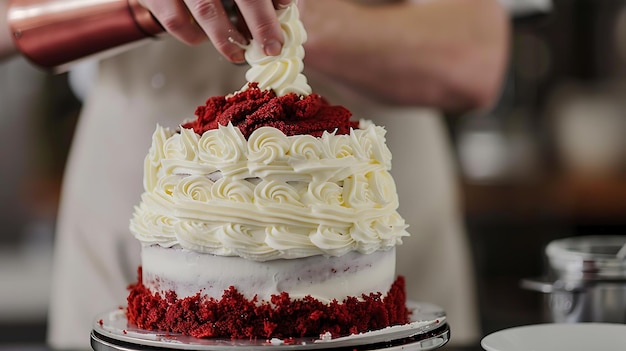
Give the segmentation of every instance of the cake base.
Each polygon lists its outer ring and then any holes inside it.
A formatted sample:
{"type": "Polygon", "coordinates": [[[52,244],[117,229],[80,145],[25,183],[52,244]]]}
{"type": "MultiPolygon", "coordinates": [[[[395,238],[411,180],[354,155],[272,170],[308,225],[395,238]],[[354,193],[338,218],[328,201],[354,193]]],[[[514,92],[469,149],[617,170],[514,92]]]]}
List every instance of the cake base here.
{"type": "Polygon", "coordinates": [[[405,283],[403,277],[398,277],[384,297],[380,292],[349,297],[341,302],[335,301],[325,303],[308,296],[292,300],[287,293],[272,296],[270,301],[259,301],[255,298],[247,299],[232,286],[225,291],[221,299],[208,298],[199,294],[179,299],[174,292],[167,292],[164,296],[159,293],[152,293],[142,282],[142,272],[140,267],[137,284],[131,286],[128,298],[127,317],[129,322],[143,329],[165,332],[174,332],[199,338],[222,337],[235,339],[272,338],[281,338],[313,336],[329,333],[334,337],[349,335],[407,323],[409,319],[409,312],[406,306],[405,283]]]}
{"type": "Polygon", "coordinates": [[[128,322],[125,309],[115,308],[94,318],[91,340],[92,348],[97,351],[166,350],[211,351],[239,351],[243,349],[251,351],[301,351],[324,350],[366,351],[375,350],[420,351],[433,350],[444,346],[450,339],[450,329],[446,321],[446,312],[440,307],[429,303],[408,301],[407,306],[410,312],[411,319],[410,323],[338,338],[310,337],[287,339],[253,339],[197,338],[175,333],[164,333],[140,329],[128,322]]]}

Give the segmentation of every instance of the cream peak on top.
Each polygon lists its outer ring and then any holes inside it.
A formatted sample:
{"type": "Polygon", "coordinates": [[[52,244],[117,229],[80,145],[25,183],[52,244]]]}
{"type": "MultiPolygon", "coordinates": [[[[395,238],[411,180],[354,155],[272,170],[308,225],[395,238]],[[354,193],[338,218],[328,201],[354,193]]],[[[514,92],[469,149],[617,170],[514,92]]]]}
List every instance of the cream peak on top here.
{"type": "Polygon", "coordinates": [[[245,59],[251,67],[245,75],[247,82],[241,90],[242,92],[248,88],[248,83],[256,82],[261,90],[272,89],[279,96],[294,93],[301,96],[311,95],[312,90],[307,81],[306,77],[302,73],[304,68],[303,59],[305,54],[303,46],[307,39],[307,33],[301,21],[296,1],[293,1],[290,5],[277,11],[278,17],[284,36],[284,43],[281,53],[277,56],[267,56],[263,51],[261,43],[251,40],[250,44],[246,46],[245,59]]]}

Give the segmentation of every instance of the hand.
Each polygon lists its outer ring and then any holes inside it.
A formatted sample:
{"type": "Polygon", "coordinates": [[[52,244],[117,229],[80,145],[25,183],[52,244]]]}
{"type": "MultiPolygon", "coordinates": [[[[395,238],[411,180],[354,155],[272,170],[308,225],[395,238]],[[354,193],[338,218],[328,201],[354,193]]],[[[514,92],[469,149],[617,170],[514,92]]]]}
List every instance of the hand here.
{"type": "Polygon", "coordinates": [[[508,42],[510,21],[499,0],[447,0],[435,1],[413,0],[370,0],[348,1],[324,0],[299,0],[300,17],[307,31],[306,54],[306,65],[309,75],[313,74],[331,81],[336,88],[349,90],[346,94],[353,94],[380,101],[388,104],[431,107],[457,114],[477,109],[489,109],[500,94],[501,84],[508,60],[508,42]]]}
{"type": "Polygon", "coordinates": [[[244,49],[240,46],[248,42],[247,34],[261,44],[265,53],[271,57],[280,54],[283,43],[283,35],[277,18],[275,9],[289,5],[293,0],[229,0],[237,6],[245,30],[239,30],[229,18],[222,1],[218,0],[140,0],[140,3],[152,13],[165,29],[169,33],[186,44],[193,45],[201,43],[208,38],[222,55],[232,62],[239,63],[244,61],[244,49]]]}

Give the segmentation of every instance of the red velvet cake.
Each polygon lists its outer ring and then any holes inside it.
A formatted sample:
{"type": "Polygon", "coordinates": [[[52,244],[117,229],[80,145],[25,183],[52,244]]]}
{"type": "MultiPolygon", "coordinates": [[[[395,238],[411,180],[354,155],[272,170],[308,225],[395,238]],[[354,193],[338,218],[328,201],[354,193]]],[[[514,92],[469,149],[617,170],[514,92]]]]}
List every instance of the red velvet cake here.
{"type": "Polygon", "coordinates": [[[129,304],[127,315],[130,322],[144,329],[182,333],[196,337],[257,338],[282,338],[312,336],[316,337],[327,332],[334,336],[342,336],[375,330],[389,326],[403,324],[410,320],[405,303],[404,280],[401,276],[393,284],[384,298],[381,293],[372,293],[358,297],[349,297],[342,302],[324,303],[310,296],[300,299],[291,299],[288,293],[272,295],[271,300],[260,303],[255,299],[247,299],[232,286],[225,290],[221,299],[205,298],[199,293],[194,296],[178,299],[175,292],[169,291],[163,296],[153,293],[141,283],[141,270],[139,270],[139,283],[131,287],[131,293],[128,298],[129,304]]]}
{"type": "Polygon", "coordinates": [[[157,126],[144,166],[144,191],[130,224],[131,233],[142,243],[141,262],[137,283],[130,287],[127,312],[128,321],[142,329],[191,335],[195,337],[254,338],[338,337],[409,323],[403,278],[395,276],[396,248],[407,235],[405,222],[397,212],[398,198],[394,181],[390,174],[391,154],[385,143],[385,129],[367,121],[351,122],[351,112],[344,107],[330,105],[323,97],[312,93],[301,73],[302,43],[306,37],[299,21],[296,5],[278,11],[286,39],[282,56],[266,58],[252,42],[245,55],[252,67],[246,77],[250,83],[234,94],[209,98],[205,105],[196,108],[196,118],[173,130],[157,126]]]}

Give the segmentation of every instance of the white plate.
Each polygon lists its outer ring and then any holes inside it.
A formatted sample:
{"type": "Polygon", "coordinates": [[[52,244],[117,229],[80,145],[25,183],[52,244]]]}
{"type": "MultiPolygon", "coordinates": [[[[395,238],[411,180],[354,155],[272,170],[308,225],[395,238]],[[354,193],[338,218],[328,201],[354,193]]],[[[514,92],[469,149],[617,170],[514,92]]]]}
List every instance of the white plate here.
{"type": "Polygon", "coordinates": [[[488,351],[591,351],[601,351],[626,350],[626,324],[595,323],[560,324],[542,324],[523,326],[502,330],[488,335],[482,339],[481,346],[488,351]]]}
{"type": "MultiPolygon", "coordinates": [[[[300,338],[288,343],[278,339],[266,340],[262,339],[254,340],[236,340],[211,338],[201,339],[174,333],[157,332],[140,329],[128,324],[124,310],[118,309],[98,316],[94,322],[93,331],[103,337],[130,344],[170,349],[214,351],[218,350],[227,351],[234,348],[251,350],[261,348],[265,351],[276,350],[286,351],[295,349],[302,350],[349,347],[384,343],[407,338],[415,338],[414,343],[419,343],[419,350],[429,350],[437,348],[443,345],[448,341],[449,335],[445,313],[440,307],[430,304],[410,302],[406,305],[412,311],[411,322],[404,325],[393,326],[378,330],[364,333],[331,339],[313,338],[300,338]]],[[[394,350],[410,349],[405,345],[396,345],[394,350]]]]}

